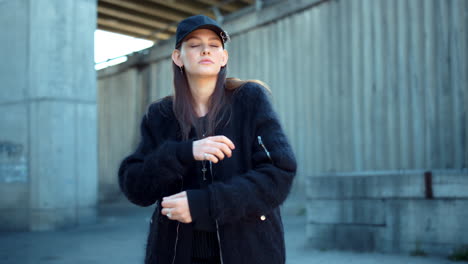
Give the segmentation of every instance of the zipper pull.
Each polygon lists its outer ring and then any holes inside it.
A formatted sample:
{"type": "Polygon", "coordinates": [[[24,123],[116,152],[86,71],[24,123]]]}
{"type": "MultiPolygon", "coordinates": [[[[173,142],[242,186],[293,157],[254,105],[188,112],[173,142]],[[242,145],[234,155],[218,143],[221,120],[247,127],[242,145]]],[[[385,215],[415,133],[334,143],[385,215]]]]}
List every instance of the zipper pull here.
{"type": "Polygon", "coordinates": [[[263,144],[261,136],[256,137],[258,138],[258,142],[262,147],[263,145],[263,144]]]}
{"type": "Polygon", "coordinates": [[[271,162],[273,162],[272,158],[271,157],[269,152],[263,143],[261,136],[259,136],[257,137],[259,145],[261,145],[262,146],[264,150],[271,162]]]}

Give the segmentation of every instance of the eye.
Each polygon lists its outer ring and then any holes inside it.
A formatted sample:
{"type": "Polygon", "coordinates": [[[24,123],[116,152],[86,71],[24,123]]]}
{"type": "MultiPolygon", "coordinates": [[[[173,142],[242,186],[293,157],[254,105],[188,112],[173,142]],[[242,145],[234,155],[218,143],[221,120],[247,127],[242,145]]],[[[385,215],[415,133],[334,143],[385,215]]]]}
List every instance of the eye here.
{"type": "Polygon", "coordinates": [[[189,46],[192,48],[198,47],[201,45],[193,44],[189,46]]]}
{"type": "Polygon", "coordinates": [[[218,45],[213,45],[215,44],[209,46],[217,48],[220,46],[218,45]]]}

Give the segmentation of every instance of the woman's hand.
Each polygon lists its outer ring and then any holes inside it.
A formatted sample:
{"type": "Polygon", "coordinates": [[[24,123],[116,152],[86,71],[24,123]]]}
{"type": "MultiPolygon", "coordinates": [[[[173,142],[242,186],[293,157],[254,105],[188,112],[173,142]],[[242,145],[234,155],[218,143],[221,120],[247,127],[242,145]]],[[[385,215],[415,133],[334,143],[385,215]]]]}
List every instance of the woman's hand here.
{"type": "Polygon", "coordinates": [[[225,156],[230,157],[232,156],[232,151],[235,147],[232,141],[228,138],[224,136],[213,136],[198,140],[193,142],[193,153],[195,160],[209,160],[213,162],[213,163],[217,163],[219,160],[223,160],[225,156]]]}
{"type": "Polygon", "coordinates": [[[181,192],[168,197],[164,197],[161,204],[163,208],[161,212],[162,214],[167,216],[170,220],[176,220],[183,223],[192,223],[192,218],[190,212],[186,191],[181,192]]]}

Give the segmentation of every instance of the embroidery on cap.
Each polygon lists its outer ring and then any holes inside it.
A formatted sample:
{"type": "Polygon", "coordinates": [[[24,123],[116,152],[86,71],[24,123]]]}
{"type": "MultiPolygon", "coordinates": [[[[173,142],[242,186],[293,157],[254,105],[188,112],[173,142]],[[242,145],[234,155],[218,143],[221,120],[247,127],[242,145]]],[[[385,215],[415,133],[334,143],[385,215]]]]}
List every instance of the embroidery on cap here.
{"type": "Polygon", "coordinates": [[[222,31],[220,34],[221,37],[224,43],[228,42],[230,39],[230,38],[227,32],[226,31],[222,31]]]}

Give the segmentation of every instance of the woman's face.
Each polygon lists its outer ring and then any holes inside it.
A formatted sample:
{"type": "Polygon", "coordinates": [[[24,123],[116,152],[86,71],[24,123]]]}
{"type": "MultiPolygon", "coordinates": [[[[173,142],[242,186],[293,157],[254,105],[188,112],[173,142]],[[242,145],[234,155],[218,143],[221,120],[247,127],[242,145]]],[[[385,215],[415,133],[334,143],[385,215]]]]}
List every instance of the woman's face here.
{"type": "Polygon", "coordinates": [[[214,32],[208,29],[199,29],[194,31],[186,37],[182,43],[180,50],[174,50],[172,57],[175,64],[185,69],[187,76],[195,76],[202,77],[217,76],[221,67],[227,65],[228,53],[223,47],[221,40],[214,32]]]}

